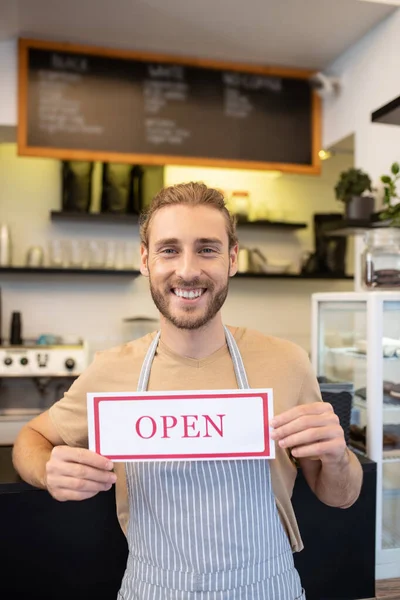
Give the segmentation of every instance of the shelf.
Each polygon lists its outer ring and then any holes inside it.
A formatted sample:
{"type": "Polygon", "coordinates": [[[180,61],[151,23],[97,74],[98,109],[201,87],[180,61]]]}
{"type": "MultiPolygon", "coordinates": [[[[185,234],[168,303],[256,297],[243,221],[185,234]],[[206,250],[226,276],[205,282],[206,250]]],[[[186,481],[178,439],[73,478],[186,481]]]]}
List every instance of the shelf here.
{"type": "Polygon", "coordinates": [[[349,219],[341,219],[343,220],[334,221],[326,223],[323,230],[325,235],[330,236],[345,236],[362,234],[369,230],[387,226],[387,221],[364,219],[351,220],[349,219]]]}
{"type": "Polygon", "coordinates": [[[59,222],[66,222],[70,221],[79,222],[86,222],[112,224],[124,224],[137,225],[138,223],[139,216],[134,214],[124,214],[102,213],[69,212],[67,211],[51,211],[50,215],[52,221],[59,222]]]}
{"type": "MultiPolygon", "coordinates": [[[[400,405],[394,403],[392,404],[388,402],[383,402],[383,412],[400,412],[400,405]]],[[[362,410],[367,410],[366,400],[362,398],[361,398],[355,394],[354,397],[353,401],[353,405],[356,406],[362,410]]]]}
{"type": "MultiPolygon", "coordinates": [[[[395,463],[400,462],[400,449],[395,451],[390,451],[388,452],[393,452],[393,456],[388,455],[384,456],[386,451],[383,451],[383,455],[382,460],[383,463],[395,463]]],[[[349,447],[354,453],[359,455],[362,456],[366,456],[365,451],[362,450],[356,446],[354,446],[352,440],[350,439],[349,443],[349,447]]]]}
{"type": "Polygon", "coordinates": [[[371,116],[371,121],[381,123],[393,125],[400,125],[400,96],[373,112],[371,116]]]}
{"type": "Polygon", "coordinates": [[[29,267],[0,267],[0,273],[14,275],[22,274],[37,275],[84,275],[91,276],[95,275],[121,277],[136,277],[140,275],[140,271],[134,270],[124,270],[102,269],[89,269],[69,268],[37,267],[33,268],[29,267]]]}
{"type": "Polygon", "coordinates": [[[314,280],[352,280],[354,279],[353,275],[333,276],[329,274],[325,274],[307,275],[292,273],[244,273],[237,273],[234,278],[245,278],[266,279],[270,278],[291,279],[314,280]]]}
{"type": "MultiPolygon", "coordinates": [[[[330,352],[337,355],[365,360],[367,357],[367,353],[357,351],[357,349],[352,347],[344,348],[339,347],[337,348],[326,348],[325,352],[330,352]]],[[[383,356],[382,357],[384,361],[399,361],[400,357],[396,355],[396,356],[383,356]]]]}
{"type": "Polygon", "coordinates": [[[260,220],[258,221],[254,221],[238,222],[236,227],[250,227],[254,228],[259,227],[263,228],[292,230],[301,229],[307,228],[307,223],[297,222],[276,221],[264,220],[260,220]]]}
{"type": "Polygon", "coordinates": [[[399,449],[399,453],[397,456],[387,457],[383,456],[382,462],[385,463],[395,463],[400,462],[400,451],[399,449]]]}
{"type": "MultiPolygon", "coordinates": [[[[121,277],[131,277],[135,278],[142,274],[137,270],[90,269],[41,267],[40,268],[20,267],[0,267],[0,273],[15,275],[21,274],[38,275],[85,275],[90,276],[95,275],[121,277]]],[[[343,279],[353,279],[353,276],[340,276],[320,275],[316,276],[312,275],[304,275],[289,273],[274,274],[254,273],[237,273],[234,278],[278,279],[299,279],[308,280],[313,279],[317,280],[322,279],[334,280],[343,279]]]]}
{"type": "MultiPolygon", "coordinates": [[[[71,221],[78,222],[83,222],[121,224],[132,224],[137,225],[139,221],[139,216],[132,214],[95,213],[60,211],[51,211],[50,215],[52,221],[65,222],[71,221]]],[[[307,227],[307,223],[278,221],[261,220],[259,221],[250,221],[237,223],[238,227],[256,227],[282,229],[290,230],[303,229],[307,227]]]]}

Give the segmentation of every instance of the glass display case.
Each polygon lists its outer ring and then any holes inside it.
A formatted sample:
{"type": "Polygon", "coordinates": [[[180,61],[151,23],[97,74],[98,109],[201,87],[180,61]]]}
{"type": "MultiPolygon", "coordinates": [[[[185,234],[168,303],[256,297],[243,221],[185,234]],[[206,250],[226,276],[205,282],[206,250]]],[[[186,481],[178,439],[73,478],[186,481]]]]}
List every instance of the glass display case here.
{"type": "Polygon", "coordinates": [[[312,360],[317,376],[325,381],[335,383],[353,383],[354,393],[350,432],[350,445],[355,452],[362,453],[377,463],[377,473],[376,578],[400,577],[400,292],[367,291],[369,292],[325,293],[312,295],[312,360]]]}

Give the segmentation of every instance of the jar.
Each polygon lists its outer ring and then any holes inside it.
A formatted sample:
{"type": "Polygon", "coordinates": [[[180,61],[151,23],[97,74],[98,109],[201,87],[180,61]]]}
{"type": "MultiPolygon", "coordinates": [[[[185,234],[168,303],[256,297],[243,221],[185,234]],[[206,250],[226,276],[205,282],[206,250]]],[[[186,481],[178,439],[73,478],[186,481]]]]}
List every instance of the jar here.
{"type": "Polygon", "coordinates": [[[246,191],[233,191],[231,196],[230,205],[232,210],[237,217],[238,222],[247,222],[249,214],[250,208],[250,202],[249,193],[246,191]]]}
{"type": "Polygon", "coordinates": [[[389,228],[383,227],[370,230],[366,233],[365,240],[365,249],[362,256],[362,265],[364,286],[368,289],[391,289],[400,287],[400,228],[389,228]]]}

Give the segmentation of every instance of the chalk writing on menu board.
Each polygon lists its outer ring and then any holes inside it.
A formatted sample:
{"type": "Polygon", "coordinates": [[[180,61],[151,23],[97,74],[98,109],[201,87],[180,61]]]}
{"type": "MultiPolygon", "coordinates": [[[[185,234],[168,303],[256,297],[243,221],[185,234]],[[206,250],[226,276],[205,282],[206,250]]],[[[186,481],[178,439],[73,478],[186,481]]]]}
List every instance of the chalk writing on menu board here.
{"type": "Polygon", "coordinates": [[[38,70],[39,129],[52,135],[60,131],[64,131],[68,133],[88,133],[94,135],[101,135],[104,131],[104,127],[86,122],[85,117],[81,112],[81,101],[73,95],[74,88],[82,82],[82,75],[88,71],[88,59],[73,56],[63,57],[55,53],[51,57],[51,65],[54,70],[38,70]]]}
{"type": "Polygon", "coordinates": [[[223,69],[96,55],[52,50],[34,47],[28,49],[27,90],[27,122],[26,145],[30,147],[130,154],[187,157],[308,165],[312,165],[312,93],[306,78],[282,77],[223,69]]]}
{"type": "Polygon", "coordinates": [[[147,77],[143,83],[144,112],[145,116],[145,139],[147,143],[157,145],[161,144],[178,145],[183,144],[185,140],[190,137],[190,130],[180,126],[176,121],[164,117],[163,114],[167,111],[169,106],[184,104],[188,99],[188,84],[185,80],[185,71],[183,66],[177,65],[148,64],[147,69],[147,77]]]}

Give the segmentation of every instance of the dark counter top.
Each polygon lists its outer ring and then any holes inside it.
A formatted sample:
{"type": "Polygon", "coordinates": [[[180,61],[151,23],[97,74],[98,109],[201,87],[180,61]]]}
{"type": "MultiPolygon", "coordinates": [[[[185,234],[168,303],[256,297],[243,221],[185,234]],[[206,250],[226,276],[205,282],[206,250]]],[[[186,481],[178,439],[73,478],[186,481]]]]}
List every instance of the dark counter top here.
{"type": "Polygon", "coordinates": [[[15,470],[12,463],[12,446],[0,446],[0,494],[9,493],[18,493],[28,491],[41,491],[38,489],[23,481],[15,470]]]}
{"type": "Polygon", "coordinates": [[[363,471],[366,472],[374,470],[376,470],[376,462],[375,462],[368,458],[362,455],[355,452],[355,454],[359,460],[363,468],[363,471]]]}
{"type": "MultiPolygon", "coordinates": [[[[0,553],[1,575],[0,596],[20,600],[39,598],[43,600],[55,600],[54,589],[58,600],[115,600],[128,559],[126,540],[117,521],[114,487],[83,502],[57,502],[44,490],[40,490],[21,481],[13,468],[11,460],[12,447],[0,447],[0,526],[1,536],[0,553]]],[[[303,551],[295,554],[294,559],[309,600],[346,600],[350,598],[375,598],[375,567],[376,463],[359,455],[364,474],[363,488],[357,502],[347,510],[329,507],[320,502],[312,492],[300,469],[295,484],[292,502],[305,547],[303,551]]]]}

